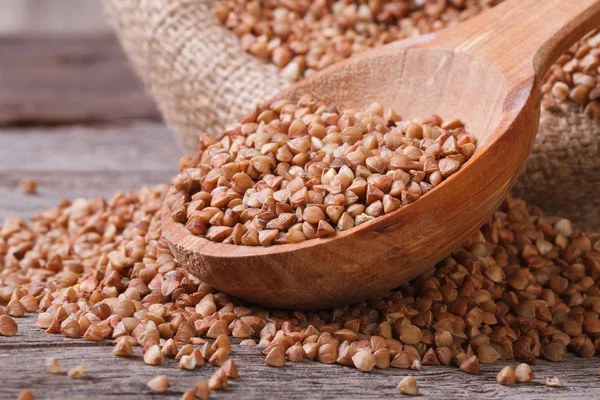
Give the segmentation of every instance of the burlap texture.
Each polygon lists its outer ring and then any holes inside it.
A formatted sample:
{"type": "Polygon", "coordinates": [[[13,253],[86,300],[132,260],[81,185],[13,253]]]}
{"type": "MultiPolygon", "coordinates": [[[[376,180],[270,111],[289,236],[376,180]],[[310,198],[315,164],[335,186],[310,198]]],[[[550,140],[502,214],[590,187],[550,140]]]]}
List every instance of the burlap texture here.
{"type": "MultiPolygon", "coordinates": [[[[217,134],[227,125],[250,111],[253,107],[291,85],[291,81],[280,75],[277,67],[259,60],[243,51],[235,34],[222,26],[212,13],[214,0],[103,0],[110,19],[130,60],[154,97],[167,123],[178,138],[183,150],[190,155],[198,151],[197,136],[204,132],[217,134]]],[[[585,116],[580,108],[565,106],[562,112],[554,114],[542,109],[540,128],[533,151],[514,193],[542,207],[545,211],[570,218],[582,227],[600,230],[600,149],[598,143],[600,125],[585,116]]]]}
{"type": "Polygon", "coordinates": [[[515,195],[541,207],[545,212],[570,218],[580,226],[595,230],[600,230],[600,124],[584,114],[581,108],[570,103],[566,103],[561,106],[561,111],[554,113],[542,109],[539,128],[531,155],[519,181],[513,191],[515,195]]]}
{"type": "Polygon", "coordinates": [[[142,78],[155,99],[167,123],[177,136],[184,151],[190,155],[196,153],[198,148],[197,137],[204,132],[216,134],[260,102],[271,97],[290,85],[290,81],[280,75],[277,67],[259,60],[243,51],[235,34],[221,25],[212,13],[213,0],[104,0],[105,8],[122,44],[136,71],[142,78]]]}

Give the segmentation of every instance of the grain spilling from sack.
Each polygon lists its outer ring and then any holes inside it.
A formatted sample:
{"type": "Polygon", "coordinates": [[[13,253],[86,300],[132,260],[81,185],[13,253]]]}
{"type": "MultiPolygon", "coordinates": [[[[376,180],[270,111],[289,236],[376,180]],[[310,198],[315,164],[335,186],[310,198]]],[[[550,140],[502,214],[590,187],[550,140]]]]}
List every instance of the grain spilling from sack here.
{"type": "Polygon", "coordinates": [[[562,104],[569,103],[583,110],[584,114],[591,118],[596,122],[600,124],[600,83],[599,79],[600,71],[600,30],[596,29],[574,45],[570,50],[559,58],[547,74],[542,89],[544,95],[542,103],[543,109],[560,113],[562,104]]]}
{"type": "Polygon", "coordinates": [[[237,34],[243,49],[258,58],[267,60],[283,69],[283,75],[295,80],[313,73],[368,49],[396,41],[429,33],[468,19],[498,4],[502,0],[474,0],[432,1],[362,0],[349,2],[341,0],[329,1],[313,1],[309,0],[291,1],[219,0],[215,7],[215,14],[222,24],[237,34]]]}

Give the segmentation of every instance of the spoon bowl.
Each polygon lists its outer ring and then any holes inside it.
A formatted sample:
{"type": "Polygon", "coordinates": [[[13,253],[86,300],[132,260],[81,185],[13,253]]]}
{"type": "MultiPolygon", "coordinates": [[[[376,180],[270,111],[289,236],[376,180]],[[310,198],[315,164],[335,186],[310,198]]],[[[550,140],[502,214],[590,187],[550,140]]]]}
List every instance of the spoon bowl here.
{"type": "Polygon", "coordinates": [[[540,105],[540,81],[552,62],[580,37],[600,23],[600,0],[579,0],[575,3],[558,0],[510,0],[471,20],[436,33],[384,46],[337,64],[295,85],[268,102],[282,98],[294,100],[308,93],[341,109],[367,107],[373,100],[399,111],[405,119],[439,114],[443,118],[459,118],[478,139],[477,152],[461,169],[418,200],[391,213],[325,239],[315,239],[295,244],[254,247],[217,243],[191,234],[183,225],[172,220],[167,205],[163,210],[163,233],[178,261],[192,273],[218,289],[253,303],[287,309],[313,309],[344,305],[379,295],[426,271],[468,240],[502,202],[515,182],[527,158],[537,131],[540,105]]]}

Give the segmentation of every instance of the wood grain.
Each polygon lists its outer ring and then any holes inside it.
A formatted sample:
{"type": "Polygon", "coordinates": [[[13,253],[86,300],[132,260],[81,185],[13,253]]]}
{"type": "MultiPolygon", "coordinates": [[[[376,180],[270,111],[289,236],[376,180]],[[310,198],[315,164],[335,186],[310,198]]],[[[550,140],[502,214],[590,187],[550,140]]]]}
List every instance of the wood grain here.
{"type": "Polygon", "coordinates": [[[276,97],[296,100],[306,93],[341,108],[363,108],[374,100],[400,111],[408,119],[439,113],[444,119],[458,117],[479,140],[477,152],[460,170],[418,200],[393,212],[327,238],[303,241],[299,243],[262,247],[239,246],[218,243],[193,235],[181,224],[172,220],[166,205],[163,211],[164,234],[177,257],[188,270],[213,286],[243,299],[263,305],[291,309],[315,309],[342,305],[377,296],[422,273],[456,249],[487,220],[511,189],[526,161],[537,131],[540,106],[540,79],[555,57],[561,54],[585,32],[600,24],[600,0],[582,0],[566,3],[561,0],[509,0],[489,11],[464,23],[427,36],[386,45],[337,64],[298,83],[276,97]]]}
{"type": "MultiPolygon", "coordinates": [[[[393,368],[366,373],[351,368],[308,361],[296,364],[289,363],[283,368],[274,368],[264,365],[264,357],[252,346],[233,345],[233,357],[241,375],[226,390],[214,393],[212,398],[275,399],[279,398],[294,399],[375,399],[400,397],[396,387],[401,378],[409,373],[416,377],[423,398],[532,399],[548,398],[559,399],[596,398],[600,385],[600,379],[597,375],[598,360],[569,357],[562,363],[540,362],[533,368],[536,378],[532,383],[505,387],[496,382],[496,374],[505,365],[517,365],[516,361],[482,365],[481,374],[476,376],[466,374],[454,367],[424,367],[423,371],[408,371],[393,368]],[[559,376],[567,386],[562,389],[547,388],[543,383],[547,376],[559,376]]],[[[17,319],[20,330],[17,336],[6,338],[0,336],[0,374],[2,381],[0,400],[15,399],[21,390],[30,389],[38,399],[139,399],[148,398],[177,399],[199,379],[207,380],[215,368],[207,365],[192,371],[181,371],[173,359],[168,359],[164,366],[154,367],[143,364],[139,347],[135,348],[135,358],[127,359],[114,357],[109,341],[96,343],[64,338],[60,335],[47,334],[35,327],[33,317],[17,319]],[[64,375],[54,375],[43,373],[43,361],[50,357],[58,358],[66,369],[84,362],[89,366],[82,380],[73,380],[64,375]],[[171,383],[170,391],[163,395],[151,394],[144,384],[155,375],[167,375],[171,383]]]]}
{"type": "Polygon", "coordinates": [[[0,222],[5,216],[14,214],[24,217],[31,217],[37,212],[57,204],[60,200],[81,197],[93,198],[99,195],[109,197],[118,191],[138,190],[144,184],[167,183],[176,172],[180,153],[174,138],[164,125],[139,122],[131,125],[106,127],[81,127],[14,129],[0,130],[0,222]],[[26,195],[17,188],[19,181],[28,178],[38,180],[38,195],[26,195]]]}
{"type": "Polygon", "coordinates": [[[154,104],[131,69],[114,35],[84,37],[0,37],[0,126],[15,125],[53,125],[139,119],[159,120],[160,116],[154,104]]]}

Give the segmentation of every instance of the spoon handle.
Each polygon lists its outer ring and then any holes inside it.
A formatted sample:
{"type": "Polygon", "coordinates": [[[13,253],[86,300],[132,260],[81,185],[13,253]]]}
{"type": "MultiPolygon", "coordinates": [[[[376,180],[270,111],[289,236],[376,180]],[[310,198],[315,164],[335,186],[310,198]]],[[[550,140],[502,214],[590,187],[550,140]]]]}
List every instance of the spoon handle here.
{"type": "Polygon", "coordinates": [[[508,0],[477,18],[468,21],[455,27],[453,44],[455,52],[468,52],[484,58],[497,66],[505,76],[520,79],[531,75],[531,66],[539,83],[553,62],[575,42],[591,30],[600,26],[600,0],[508,0]]]}

